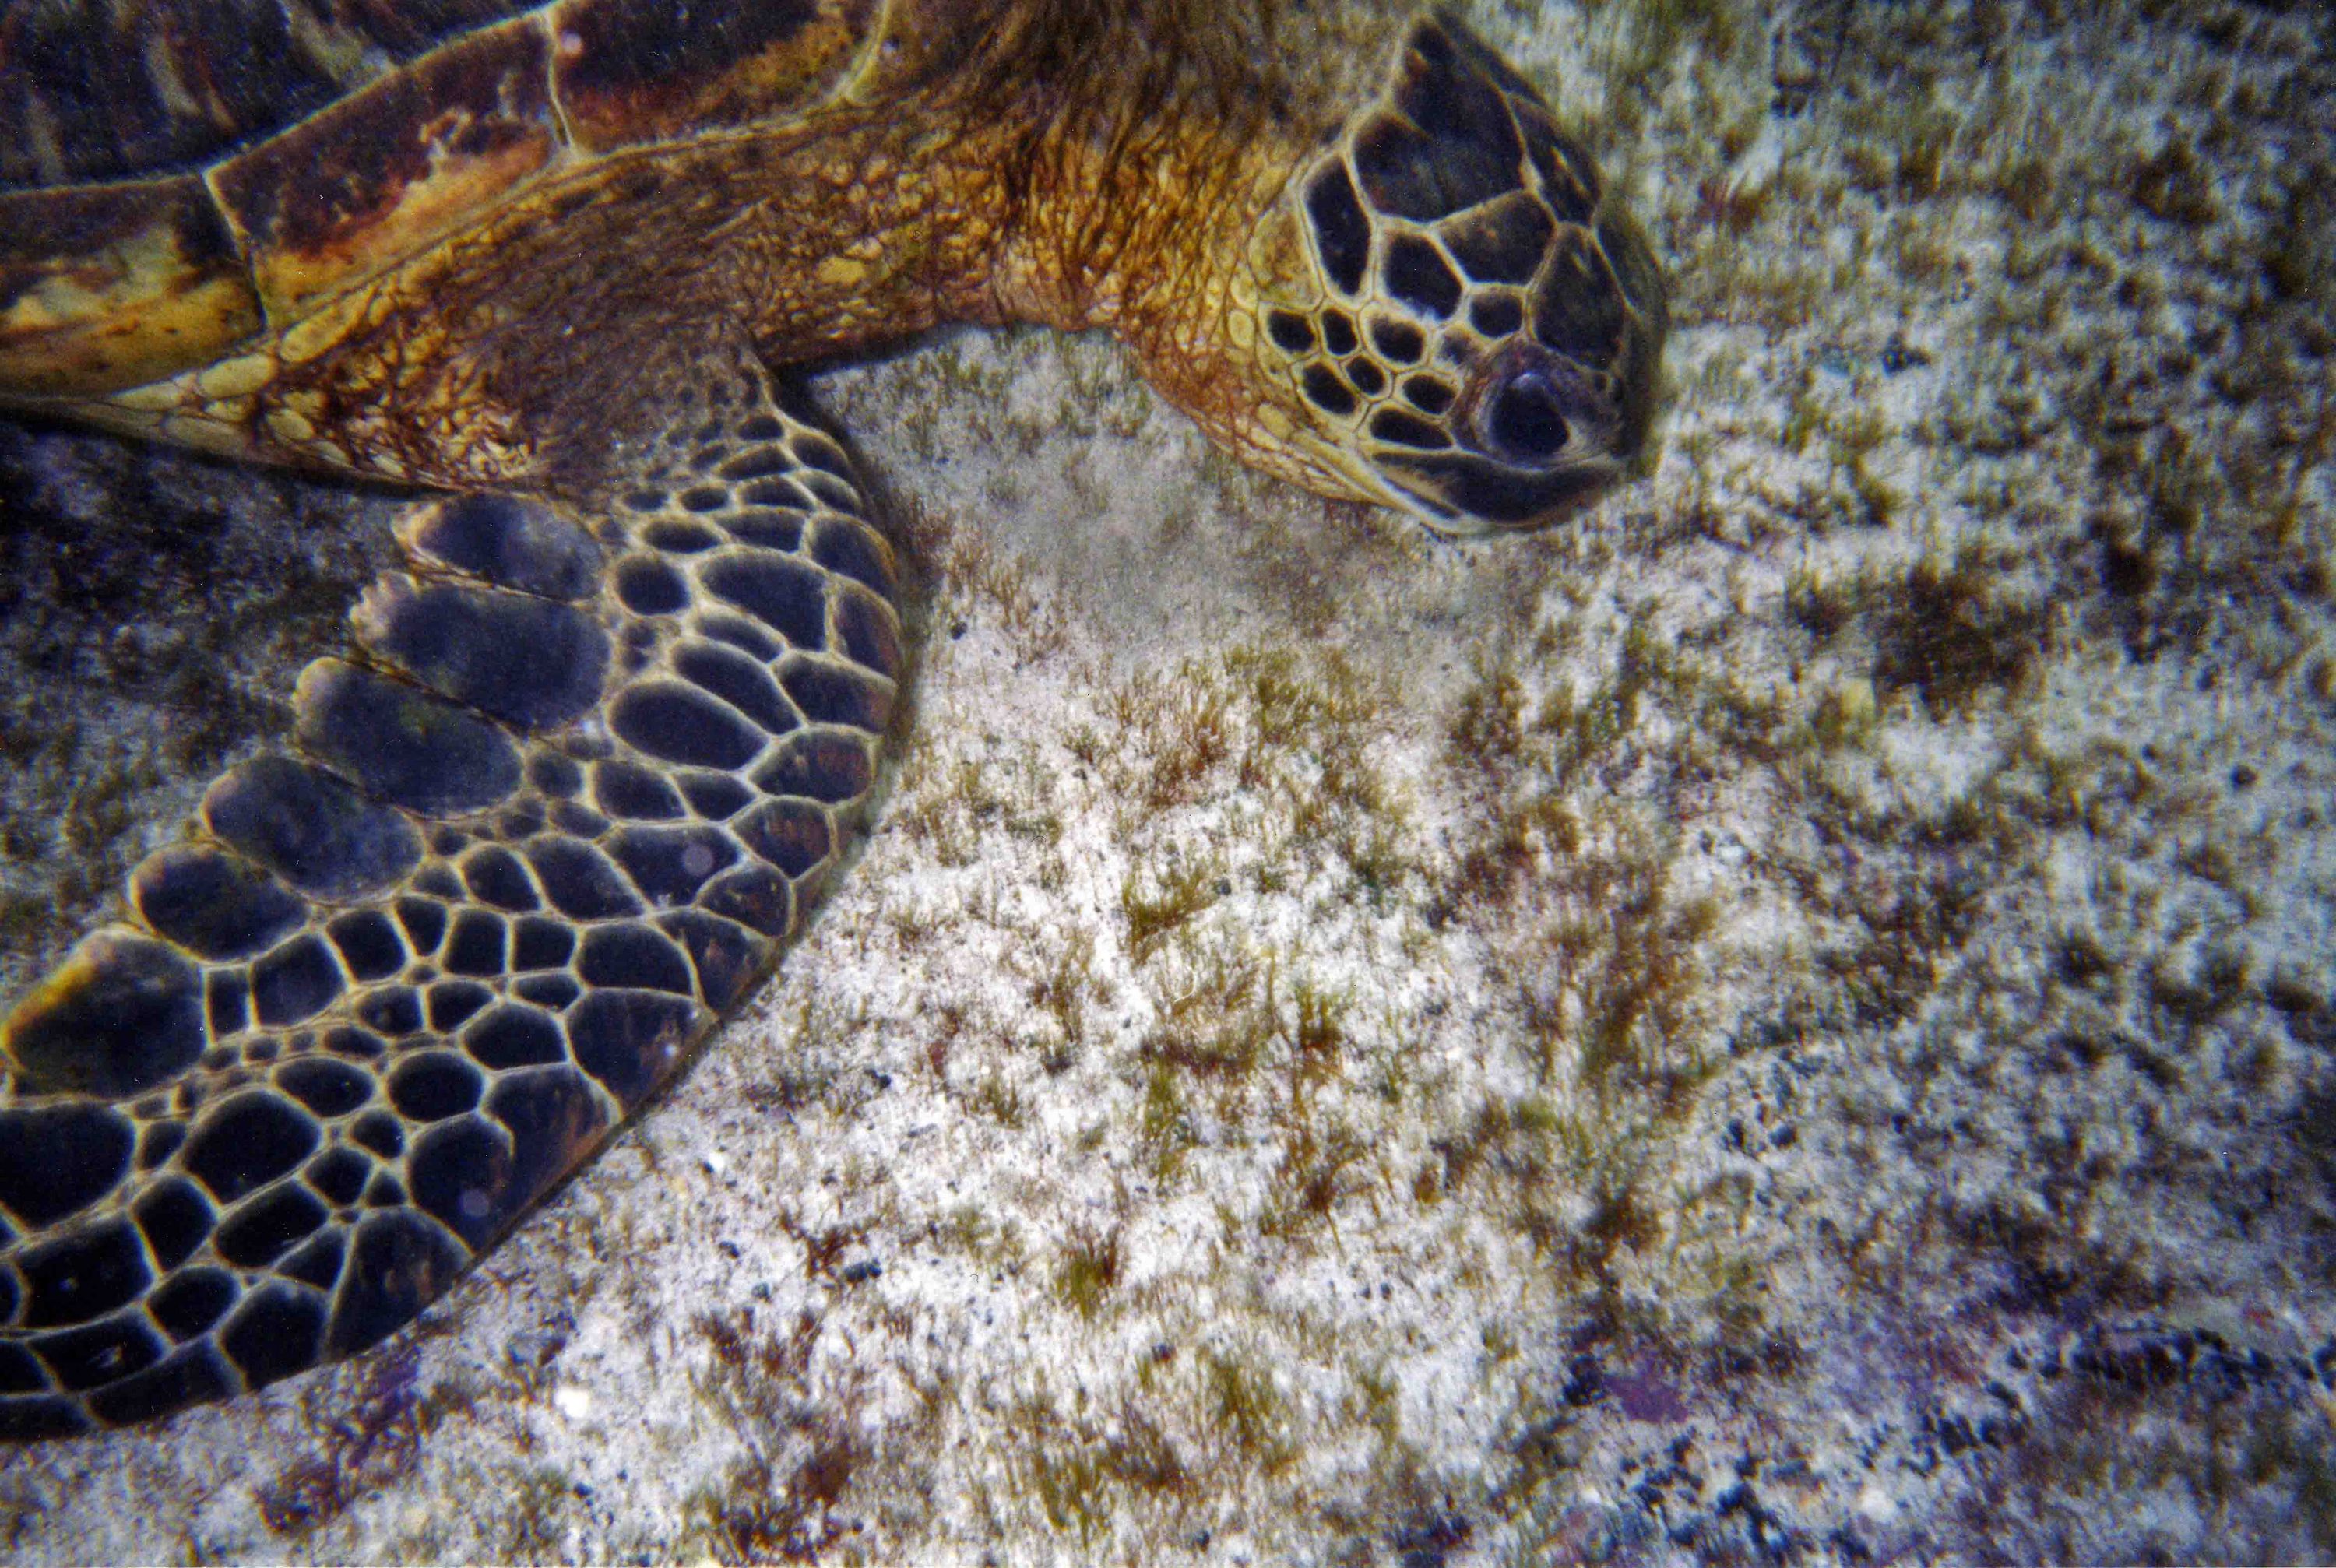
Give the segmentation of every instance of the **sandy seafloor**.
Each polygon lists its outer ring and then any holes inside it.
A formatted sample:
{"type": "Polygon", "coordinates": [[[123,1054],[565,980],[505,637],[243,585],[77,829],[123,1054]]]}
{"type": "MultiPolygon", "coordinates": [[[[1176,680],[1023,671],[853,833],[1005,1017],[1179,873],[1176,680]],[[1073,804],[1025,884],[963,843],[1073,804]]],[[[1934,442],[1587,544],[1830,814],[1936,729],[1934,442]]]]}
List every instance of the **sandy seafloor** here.
{"type": "MultiPolygon", "coordinates": [[[[355,1363],[163,1426],[0,1456],[0,1539],[10,1560],[798,1560],[920,1563],[2305,1561],[2336,1554],[2336,59],[2321,21],[2239,5],[1864,5],[1770,16],[1713,0],[1471,8],[1633,186],[1676,284],[1660,463],[1575,525],[1527,541],[1452,548],[1390,515],[1317,502],[1214,457],[1102,341],[964,335],[817,380],[813,396],[852,437],[921,567],[917,717],[865,855],[800,948],[677,1088],[414,1329],[355,1363]]],[[[217,771],[284,722],[283,694],[389,547],[396,500],[13,425],[0,428],[0,806],[8,989],[57,953],[217,771]]]]}

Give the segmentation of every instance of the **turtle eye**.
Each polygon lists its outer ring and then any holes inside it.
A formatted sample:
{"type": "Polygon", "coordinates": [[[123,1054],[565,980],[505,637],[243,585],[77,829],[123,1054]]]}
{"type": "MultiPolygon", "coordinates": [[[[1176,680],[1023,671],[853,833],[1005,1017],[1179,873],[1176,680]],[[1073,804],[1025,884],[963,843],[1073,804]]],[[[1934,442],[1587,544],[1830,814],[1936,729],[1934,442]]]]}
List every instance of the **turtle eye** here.
{"type": "Polygon", "coordinates": [[[1499,385],[1485,405],[1484,433],[1494,451],[1505,458],[1528,463],[1544,463],[1557,455],[1571,439],[1571,428],[1561,409],[1558,394],[1543,370],[1526,368],[1514,374],[1499,385]]]}

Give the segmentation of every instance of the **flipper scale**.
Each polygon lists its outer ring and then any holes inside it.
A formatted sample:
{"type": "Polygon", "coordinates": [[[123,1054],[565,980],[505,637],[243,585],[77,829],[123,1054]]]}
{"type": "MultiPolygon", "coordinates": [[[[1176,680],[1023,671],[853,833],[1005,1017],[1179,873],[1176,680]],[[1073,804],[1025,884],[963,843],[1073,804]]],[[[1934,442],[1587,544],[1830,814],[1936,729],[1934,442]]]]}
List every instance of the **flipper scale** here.
{"type": "Polygon", "coordinates": [[[767,973],[850,839],[893,700],[899,639],[891,548],[862,518],[838,447],[779,410],[757,371],[747,387],[674,410],[675,440],[648,445],[605,511],[524,496],[463,496],[418,504],[397,528],[409,570],[378,579],[352,614],[353,655],[318,660],[300,678],[290,752],[250,760],[213,785],[186,842],[153,854],[134,872],[127,917],[84,940],[0,1027],[12,1077],[0,1117],[0,1436],[36,1437],[142,1419],[267,1384],[369,1346],[415,1315],[667,1080],[719,1018],[767,973]]]}

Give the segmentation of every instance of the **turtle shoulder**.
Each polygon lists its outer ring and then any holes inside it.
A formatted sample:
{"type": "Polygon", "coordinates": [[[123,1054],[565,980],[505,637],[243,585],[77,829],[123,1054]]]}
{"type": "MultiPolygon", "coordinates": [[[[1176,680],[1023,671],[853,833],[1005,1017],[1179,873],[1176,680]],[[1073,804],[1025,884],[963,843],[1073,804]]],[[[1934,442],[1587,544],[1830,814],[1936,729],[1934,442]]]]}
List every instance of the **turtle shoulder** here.
{"type": "Polygon", "coordinates": [[[331,33],[309,13],[321,0],[164,0],[128,6],[88,0],[61,7],[15,4],[0,21],[0,133],[14,150],[0,160],[0,398],[98,397],[220,362],[258,334],[289,332],[369,278],[563,180],[614,158],[791,125],[831,101],[861,64],[882,22],[882,0],[702,0],[685,7],[642,0],[569,0],[523,10],[492,0],[331,9],[363,15],[331,33]],[[284,35],[283,57],[252,75],[250,11],[308,20],[284,35]],[[121,78],[73,86],[70,73],[99,54],[102,41],[121,78]],[[194,91],[215,78],[233,78],[235,93],[194,91]]]}

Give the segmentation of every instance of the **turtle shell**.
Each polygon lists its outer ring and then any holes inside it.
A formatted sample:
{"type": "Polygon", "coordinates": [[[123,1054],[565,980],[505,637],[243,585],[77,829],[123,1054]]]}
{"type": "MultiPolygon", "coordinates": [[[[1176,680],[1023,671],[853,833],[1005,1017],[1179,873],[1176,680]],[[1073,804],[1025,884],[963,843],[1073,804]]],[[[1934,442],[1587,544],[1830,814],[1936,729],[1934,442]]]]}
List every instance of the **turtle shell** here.
{"type": "Polygon", "coordinates": [[[572,0],[527,8],[499,0],[12,0],[0,14],[0,396],[99,396],[215,362],[257,334],[283,331],[365,279],[503,209],[533,188],[629,148],[783,122],[832,94],[870,43],[881,0],[572,0]]]}

